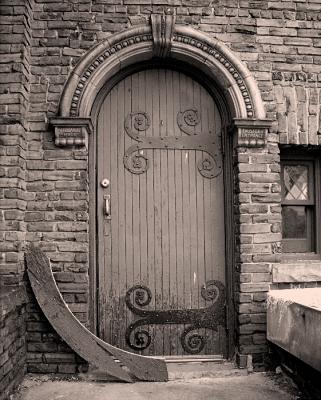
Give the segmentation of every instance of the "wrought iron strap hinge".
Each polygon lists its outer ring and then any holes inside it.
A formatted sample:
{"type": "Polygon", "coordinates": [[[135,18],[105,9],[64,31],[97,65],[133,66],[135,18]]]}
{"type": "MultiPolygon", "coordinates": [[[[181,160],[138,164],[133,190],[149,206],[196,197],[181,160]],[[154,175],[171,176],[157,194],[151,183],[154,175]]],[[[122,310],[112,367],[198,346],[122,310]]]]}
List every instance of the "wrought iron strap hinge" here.
{"type": "Polygon", "coordinates": [[[204,308],[152,310],[147,308],[152,300],[152,293],[150,289],[143,285],[136,285],[130,288],[126,294],[125,301],[128,308],[137,318],[127,327],[125,335],[126,341],[128,346],[136,351],[140,351],[149,347],[152,342],[152,336],[147,326],[154,325],[159,325],[180,324],[185,326],[180,338],[181,345],[184,352],[191,354],[198,354],[203,350],[208,338],[199,330],[203,328],[210,329],[217,332],[219,328],[226,325],[224,305],[225,301],[225,286],[219,281],[215,280],[211,280],[204,283],[201,289],[201,295],[203,299],[211,304],[204,308]],[[140,328],[145,325],[144,329],[140,328]]]}
{"type": "Polygon", "coordinates": [[[214,178],[222,173],[222,163],[220,138],[211,131],[207,132],[198,131],[197,126],[200,122],[200,114],[198,110],[194,108],[190,108],[177,114],[177,124],[180,130],[187,135],[181,136],[168,135],[164,136],[148,136],[144,133],[151,127],[151,118],[147,112],[141,111],[133,112],[127,115],[125,119],[124,126],[127,135],[137,142],[125,150],[124,159],[124,165],[127,170],[135,174],[141,174],[147,171],[149,165],[149,161],[144,151],[149,149],[180,150],[193,150],[200,151],[204,153],[197,163],[197,167],[200,174],[204,177],[209,179],[214,178]]]}

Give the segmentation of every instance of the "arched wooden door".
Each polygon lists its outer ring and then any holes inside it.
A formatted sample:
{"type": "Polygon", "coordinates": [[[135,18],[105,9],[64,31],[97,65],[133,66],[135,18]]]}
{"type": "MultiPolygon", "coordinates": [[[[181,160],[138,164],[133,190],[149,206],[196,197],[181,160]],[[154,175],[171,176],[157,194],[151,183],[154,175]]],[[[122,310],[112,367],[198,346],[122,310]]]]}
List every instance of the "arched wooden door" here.
{"type": "Polygon", "coordinates": [[[121,348],[147,355],[225,354],[226,341],[225,316],[225,248],[224,193],[221,139],[221,118],[214,100],[203,86],[183,73],[169,69],[147,69],[128,76],[115,85],[104,99],[98,116],[97,137],[97,169],[98,299],[98,316],[99,334],[106,341],[121,348]]]}

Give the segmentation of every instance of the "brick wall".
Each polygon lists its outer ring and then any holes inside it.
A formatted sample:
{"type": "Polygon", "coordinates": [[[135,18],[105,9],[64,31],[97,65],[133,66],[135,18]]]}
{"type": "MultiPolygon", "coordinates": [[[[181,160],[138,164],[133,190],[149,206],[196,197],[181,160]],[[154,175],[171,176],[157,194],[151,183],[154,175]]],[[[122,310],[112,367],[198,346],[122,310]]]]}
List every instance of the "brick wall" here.
{"type": "Polygon", "coordinates": [[[252,354],[253,362],[257,370],[264,367],[267,352],[266,333],[266,293],[269,289],[269,285],[271,281],[272,263],[280,261],[281,221],[280,193],[281,189],[279,181],[279,150],[275,134],[269,134],[267,147],[261,150],[241,148],[237,149],[235,174],[237,185],[237,194],[236,205],[239,230],[236,231],[237,252],[238,256],[236,266],[237,276],[236,280],[237,284],[236,291],[237,337],[239,356],[243,355],[252,354]]]}
{"type": "Polygon", "coordinates": [[[17,289],[3,289],[0,293],[0,381],[0,400],[7,400],[10,393],[14,391],[20,383],[24,375],[26,368],[26,356],[25,335],[26,325],[25,321],[26,315],[26,304],[27,298],[25,289],[21,287],[17,289]]]}
{"type": "Polygon", "coordinates": [[[0,284],[9,285],[16,285],[21,281],[24,270],[23,259],[23,248],[25,233],[24,213],[26,208],[27,195],[25,182],[26,134],[28,127],[29,90],[30,78],[31,10],[32,2],[21,0],[14,1],[2,0],[0,6],[0,100],[0,284]]]}
{"type": "Polygon", "coordinates": [[[27,305],[26,331],[27,351],[26,359],[28,372],[33,373],[51,373],[72,374],[85,371],[87,367],[85,362],[71,350],[55,332],[47,320],[34,300],[27,305]]]}
{"type": "MultiPolygon", "coordinates": [[[[48,118],[57,115],[59,100],[68,75],[83,54],[96,43],[113,33],[136,24],[147,23],[151,12],[163,12],[164,8],[173,7],[179,24],[188,24],[222,41],[245,63],[258,82],[268,117],[274,121],[266,148],[260,150],[239,148],[235,151],[236,211],[237,222],[236,308],[238,323],[238,351],[243,354],[252,353],[258,367],[263,365],[265,349],[265,299],[271,278],[272,264],[280,259],[280,223],[279,144],[319,144],[321,87],[321,2],[313,0],[284,1],[210,0],[70,0],[66,1],[44,0],[1,0],[1,20],[2,38],[0,64],[1,79],[0,108],[1,124],[0,196],[1,256],[0,273],[5,283],[15,283],[21,279],[24,241],[39,243],[51,258],[55,277],[65,299],[76,316],[84,323],[88,323],[88,259],[89,237],[87,150],[74,148],[58,149],[53,142],[53,133],[48,124],[48,118]]],[[[72,373],[76,368],[75,357],[50,329],[42,314],[34,304],[28,307],[28,361],[30,371],[56,371],[64,366],[72,373]]]]}

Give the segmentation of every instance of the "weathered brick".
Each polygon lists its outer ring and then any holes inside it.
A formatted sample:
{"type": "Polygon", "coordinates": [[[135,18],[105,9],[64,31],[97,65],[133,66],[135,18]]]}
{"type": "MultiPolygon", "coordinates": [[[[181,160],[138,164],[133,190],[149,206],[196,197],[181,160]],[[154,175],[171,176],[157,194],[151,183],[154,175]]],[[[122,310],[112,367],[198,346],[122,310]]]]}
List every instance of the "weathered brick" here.
{"type": "Polygon", "coordinates": [[[268,291],[269,289],[269,285],[266,283],[243,283],[241,284],[240,285],[240,291],[243,292],[255,292],[268,291]]]}
{"type": "Polygon", "coordinates": [[[254,243],[269,243],[282,240],[281,239],[281,234],[279,233],[263,233],[265,234],[255,233],[253,239],[254,243]]]}
{"type": "Polygon", "coordinates": [[[271,225],[269,224],[242,224],[240,227],[240,232],[243,233],[269,233],[271,230],[271,225]]]}
{"type": "Polygon", "coordinates": [[[239,330],[240,334],[252,334],[256,332],[262,332],[266,331],[266,324],[244,324],[239,327],[239,330]]]}
{"type": "Polygon", "coordinates": [[[253,194],[251,197],[253,202],[262,203],[280,203],[281,201],[281,196],[278,194],[253,194]]]}

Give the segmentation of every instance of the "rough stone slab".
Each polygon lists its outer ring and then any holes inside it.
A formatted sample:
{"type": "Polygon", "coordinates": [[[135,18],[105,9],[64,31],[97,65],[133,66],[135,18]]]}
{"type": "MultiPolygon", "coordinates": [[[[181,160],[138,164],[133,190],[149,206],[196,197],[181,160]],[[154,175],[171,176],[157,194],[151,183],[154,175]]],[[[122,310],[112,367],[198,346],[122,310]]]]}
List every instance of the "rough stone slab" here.
{"type": "Polygon", "coordinates": [[[272,290],[268,293],[267,306],[267,339],[272,342],[317,370],[321,372],[321,342],[320,338],[321,326],[321,288],[311,288],[307,289],[272,290]]]}

